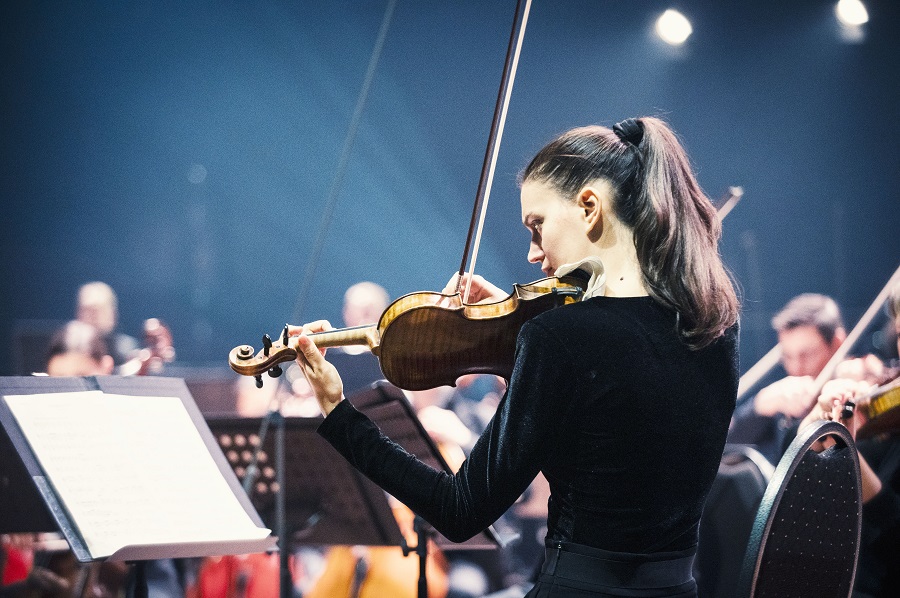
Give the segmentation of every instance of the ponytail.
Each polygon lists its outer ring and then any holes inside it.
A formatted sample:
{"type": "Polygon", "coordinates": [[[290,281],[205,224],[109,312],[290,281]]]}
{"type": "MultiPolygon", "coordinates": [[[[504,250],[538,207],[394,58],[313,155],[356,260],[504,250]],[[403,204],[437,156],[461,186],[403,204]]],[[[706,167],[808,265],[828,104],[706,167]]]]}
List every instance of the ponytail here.
{"type": "Polygon", "coordinates": [[[614,208],[617,215],[633,232],[637,256],[648,292],[659,303],[672,309],[678,314],[679,332],[690,347],[698,349],[710,344],[738,320],[739,303],[732,284],[718,252],[721,224],[714,208],[697,183],[686,154],[671,129],[660,119],[646,117],[623,121],[611,129],[595,126],[574,129],[557,138],[538,153],[521,175],[521,181],[536,180],[551,184],[566,197],[573,198],[586,185],[596,179],[607,179],[615,189],[614,208]]]}

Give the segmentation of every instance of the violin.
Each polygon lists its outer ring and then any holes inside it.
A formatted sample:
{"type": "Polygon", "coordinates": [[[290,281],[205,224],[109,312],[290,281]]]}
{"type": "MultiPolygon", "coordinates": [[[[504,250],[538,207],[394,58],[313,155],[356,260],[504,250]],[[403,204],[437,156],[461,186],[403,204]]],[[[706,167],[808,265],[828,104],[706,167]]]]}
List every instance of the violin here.
{"type": "MultiPolygon", "coordinates": [[[[583,280],[572,275],[560,278],[551,277],[522,285],[515,284],[513,294],[498,302],[466,304],[459,293],[418,292],[405,295],[390,304],[375,324],[332,330],[308,335],[319,348],[353,345],[367,346],[378,359],[385,378],[397,387],[408,390],[423,390],[444,385],[455,385],[456,379],[465,374],[486,373],[509,378],[513,369],[516,337],[521,326],[529,319],[552,308],[578,301],[583,294],[583,280]]],[[[296,342],[289,339],[287,325],[276,343],[267,334],[263,338],[263,347],[257,354],[249,344],[236,347],[229,353],[229,366],[239,374],[256,377],[258,387],[262,386],[262,373],[267,372],[273,378],[281,375],[280,364],[297,358],[296,342]]]]}
{"type": "Polygon", "coordinates": [[[868,419],[857,431],[857,439],[869,438],[884,433],[894,432],[900,430],[900,377],[892,381],[873,389],[866,394],[854,400],[855,408],[863,410],[868,419]]]}
{"type": "Polygon", "coordinates": [[[156,318],[151,318],[144,321],[144,347],[139,350],[137,354],[119,367],[119,374],[124,375],[136,375],[140,376],[160,374],[165,364],[173,362],[175,358],[175,352],[172,334],[168,326],[156,318]]]}

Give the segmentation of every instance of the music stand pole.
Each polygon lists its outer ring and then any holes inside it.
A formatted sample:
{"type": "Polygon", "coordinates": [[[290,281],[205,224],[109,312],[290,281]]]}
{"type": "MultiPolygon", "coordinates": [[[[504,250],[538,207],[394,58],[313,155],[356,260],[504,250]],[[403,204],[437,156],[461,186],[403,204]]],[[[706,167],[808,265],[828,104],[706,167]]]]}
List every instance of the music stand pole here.
{"type": "Polygon", "coordinates": [[[278,487],[275,493],[276,527],[279,543],[279,598],[291,598],[293,586],[289,564],[289,559],[291,547],[291,541],[287,532],[285,501],[285,419],[280,408],[277,413],[272,413],[276,429],[275,441],[276,479],[278,487]]]}
{"type": "Polygon", "coordinates": [[[285,465],[286,426],[282,400],[279,400],[277,409],[270,409],[262,420],[258,436],[260,440],[254,451],[252,461],[246,471],[243,486],[244,492],[251,496],[254,481],[259,474],[258,459],[264,443],[268,427],[273,424],[275,428],[275,436],[274,440],[275,450],[276,481],[277,487],[274,492],[275,500],[275,533],[278,538],[279,556],[279,598],[291,598],[293,594],[293,582],[290,570],[289,560],[291,544],[287,536],[285,485],[286,477],[284,469],[285,465]]]}
{"type": "Polygon", "coordinates": [[[407,543],[405,537],[402,541],[401,546],[404,556],[408,556],[414,550],[419,558],[419,573],[417,589],[417,598],[428,598],[427,579],[427,571],[428,541],[433,532],[431,526],[422,518],[418,515],[414,516],[414,530],[417,534],[417,545],[411,548],[407,543]]]}

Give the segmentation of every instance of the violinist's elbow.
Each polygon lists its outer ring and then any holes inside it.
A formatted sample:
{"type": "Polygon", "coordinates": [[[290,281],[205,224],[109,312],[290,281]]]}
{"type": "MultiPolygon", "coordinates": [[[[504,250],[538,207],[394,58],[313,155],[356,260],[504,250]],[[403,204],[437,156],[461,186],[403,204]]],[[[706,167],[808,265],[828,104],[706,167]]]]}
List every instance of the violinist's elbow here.
{"type": "Polygon", "coordinates": [[[446,538],[455,543],[461,543],[465,542],[481,532],[483,528],[479,529],[469,526],[465,526],[461,527],[457,526],[453,526],[451,529],[439,530],[446,538]]]}

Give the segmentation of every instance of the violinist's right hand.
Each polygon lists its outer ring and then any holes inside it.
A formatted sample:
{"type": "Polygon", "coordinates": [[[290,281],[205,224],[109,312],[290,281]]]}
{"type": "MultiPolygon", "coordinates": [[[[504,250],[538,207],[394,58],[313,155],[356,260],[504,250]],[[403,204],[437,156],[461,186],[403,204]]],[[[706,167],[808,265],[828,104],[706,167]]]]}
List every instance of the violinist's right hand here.
{"type": "Polygon", "coordinates": [[[805,417],[815,402],[815,382],[811,376],[803,376],[801,377],[788,377],[778,381],[762,389],[756,396],[754,403],[754,409],[757,414],[765,416],[773,416],[779,412],[791,417],[800,418],[805,417]]]}
{"type": "Polygon", "coordinates": [[[478,275],[471,276],[467,273],[463,274],[462,284],[458,284],[460,276],[457,272],[448,282],[442,292],[444,294],[455,294],[458,286],[460,294],[466,303],[471,304],[479,303],[501,301],[507,298],[509,294],[486,280],[482,276],[478,275]],[[466,295],[467,287],[469,287],[468,292],[468,298],[466,295]]]}

